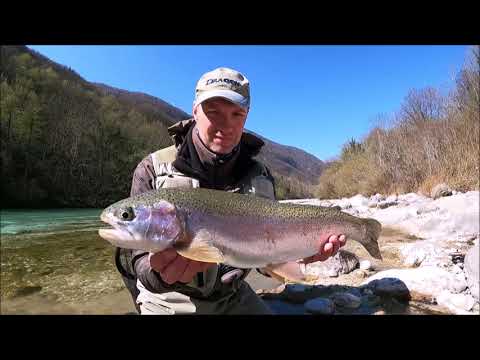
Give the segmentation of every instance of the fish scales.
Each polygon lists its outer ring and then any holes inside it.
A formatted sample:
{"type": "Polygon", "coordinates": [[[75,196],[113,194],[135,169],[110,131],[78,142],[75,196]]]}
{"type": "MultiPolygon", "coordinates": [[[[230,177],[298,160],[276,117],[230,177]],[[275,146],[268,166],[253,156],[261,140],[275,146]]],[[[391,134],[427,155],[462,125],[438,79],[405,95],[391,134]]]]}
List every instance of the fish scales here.
{"type": "MultiPolygon", "coordinates": [[[[296,219],[305,220],[312,220],[320,218],[332,218],[336,215],[331,212],[335,209],[310,205],[302,205],[283,203],[250,195],[242,195],[228,192],[198,188],[196,189],[160,189],[140,194],[136,201],[147,206],[154,206],[159,200],[165,200],[183,209],[192,209],[201,210],[210,214],[245,216],[247,214],[251,216],[258,216],[264,218],[273,218],[286,219],[291,221],[296,219]]],[[[125,205],[128,205],[129,199],[125,199],[125,205]]],[[[344,214],[338,209],[338,213],[344,214]]]]}
{"type": "Polygon", "coordinates": [[[120,247],[142,248],[151,251],[159,251],[168,247],[175,247],[180,253],[201,261],[224,262],[234,266],[245,267],[260,267],[264,265],[286,262],[314,255],[318,251],[321,241],[325,241],[332,234],[345,234],[348,238],[360,242],[373,257],[381,258],[377,241],[381,228],[380,222],[372,219],[363,219],[343,212],[337,208],[332,208],[284,203],[248,195],[205,189],[176,189],[154,190],[125,199],[113,204],[102,212],[102,220],[112,225],[114,229],[101,229],[99,235],[120,247]]]}

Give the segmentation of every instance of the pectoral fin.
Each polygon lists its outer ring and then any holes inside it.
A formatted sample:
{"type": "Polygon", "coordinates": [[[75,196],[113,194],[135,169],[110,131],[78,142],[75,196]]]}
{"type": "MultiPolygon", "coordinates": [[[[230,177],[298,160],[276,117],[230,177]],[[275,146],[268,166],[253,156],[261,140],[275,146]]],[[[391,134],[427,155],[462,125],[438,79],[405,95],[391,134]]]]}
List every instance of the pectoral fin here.
{"type": "Polygon", "coordinates": [[[183,241],[176,243],[174,247],[178,254],[192,260],[211,263],[223,263],[225,260],[223,253],[211,243],[212,235],[209,231],[202,229],[197,232],[193,238],[186,236],[182,239],[183,241]]]}
{"type": "Polygon", "coordinates": [[[276,279],[282,282],[288,282],[308,284],[317,279],[316,278],[308,275],[306,275],[302,272],[300,264],[296,262],[286,262],[288,263],[274,264],[268,266],[263,270],[276,279]]]}
{"type": "Polygon", "coordinates": [[[206,243],[199,243],[201,244],[196,244],[187,248],[177,249],[177,251],[180,255],[192,260],[203,262],[216,263],[220,263],[224,262],[224,257],[220,250],[213,246],[206,243]]]}

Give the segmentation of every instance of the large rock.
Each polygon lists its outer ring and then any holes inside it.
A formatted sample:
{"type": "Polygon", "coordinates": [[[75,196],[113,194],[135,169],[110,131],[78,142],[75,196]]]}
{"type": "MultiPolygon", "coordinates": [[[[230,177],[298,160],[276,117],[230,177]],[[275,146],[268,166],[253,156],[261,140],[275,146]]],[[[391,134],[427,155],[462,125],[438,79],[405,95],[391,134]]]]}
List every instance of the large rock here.
{"type": "Polygon", "coordinates": [[[415,193],[406,193],[408,194],[403,194],[398,196],[398,200],[400,200],[406,202],[410,204],[415,203],[415,202],[427,199],[427,198],[422,195],[415,193]]]}
{"type": "Polygon", "coordinates": [[[429,299],[433,301],[444,291],[448,291],[451,293],[459,293],[466,289],[467,285],[465,278],[462,274],[453,274],[441,268],[433,266],[426,266],[412,269],[392,269],[379,272],[366,280],[361,284],[372,288],[377,295],[386,296],[391,295],[395,297],[407,297],[406,290],[411,298],[420,298],[429,299]]]}
{"type": "Polygon", "coordinates": [[[341,199],[337,201],[336,205],[340,206],[342,210],[349,209],[353,208],[352,207],[352,204],[347,200],[349,199],[341,199]]]}
{"type": "Polygon", "coordinates": [[[340,275],[349,273],[358,267],[359,263],[358,257],[354,254],[348,251],[344,250],[339,250],[335,256],[330,258],[325,261],[321,261],[313,263],[306,265],[305,270],[306,275],[312,275],[318,277],[335,277],[340,275]]]}
{"type": "Polygon", "coordinates": [[[366,305],[370,307],[374,307],[381,304],[382,302],[382,298],[379,296],[372,294],[371,295],[367,295],[363,297],[363,300],[366,305]]]}
{"type": "Polygon", "coordinates": [[[478,236],[480,229],[479,216],[479,192],[475,191],[453,196],[444,197],[434,200],[427,198],[421,198],[407,206],[400,206],[390,207],[374,213],[365,217],[372,217],[381,222],[383,226],[392,226],[420,238],[427,239],[432,239],[443,242],[449,240],[468,242],[474,235],[478,236]],[[433,211],[437,207],[439,208],[433,211]]]}
{"type": "Polygon", "coordinates": [[[393,194],[389,196],[384,200],[387,202],[397,202],[398,198],[398,195],[397,194],[393,194]]]}
{"type": "Polygon", "coordinates": [[[335,311],[335,306],[332,300],[323,298],[316,298],[306,302],[304,305],[305,309],[308,313],[322,315],[329,315],[334,313],[335,311]]]}
{"type": "Polygon", "coordinates": [[[439,207],[436,205],[431,203],[427,203],[420,206],[419,207],[416,211],[416,212],[418,215],[430,213],[439,210],[439,207]]]}
{"type": "Polygon", "coordinates": [[[284,300],[296,304],[304,303],[306,301],[311,297],[310,292],[311,294],[312,287],[308,285],[300,284],[288,284],[285,288],[283,295],[284,300]]]}
{"type": "Polygon", "coordinates": [[[440,198],[441,197],[448,196],[452,195],[452,190],[444,183],[443,183],[435,186],[431,191],[431,197],[434,199],[440,198]]]}
{"type": "Polygon", "coordinates": [[[411,299],[410,291],[409,290],[405,283],[397,278],[391,277],[385,277],[387,278],[375,279],[367,284],[376,296],[394,298],[407,301],[411,299]]]}
{"type": "Polygon", "coordinates": [[[349,203],[354,207],[367,207],[369,202],[369,199],[360,194],[358,194],[354,196],[350,198],[349,199],[349,203]]]}
{"type": "Polygon", "coordinates": [[[437,296],[436,301],[438,305],[443,306],[455,314],[470,314],[470,311],[474,306],[476,302],[474,298],[470,295],[460,294],[453,294],[448,291],[443,291],[437,296]]]}
{"type": "Polygon", "coordinates": [[[450,254],[451,250],[434,240],[422,240],[409,244],[403,245],[400,249],[401,254],[403,259],[404,265],[411,267],[424,266],[429,266],[446,267],[450,266],[452,262],[452,258],[450,254]]]}
{"type": "Polygon", "coordinates": [[[396,201],[390,201],[384,200],[386,201],[379,202],[377,205],[378,208],[382,209],[386,209],[388,207],[398,205],[398,202],[396,201]]]}
{"type": "Polygon", "coordinates": [[[480,250],[478,242],[467,252],[464,261],[464,270],[468,286],[473,297],[478,301],[479,299],[479,254],[480,250]]]}
{"type": "Polygon", "coordinates": [[[347,292],[337,292],[337,293],[332,294],[331,299],[335,304],[337,306],[350,309],[355,309],[361,306],[361,298],[357,296],[347,292]]]}
{"type": "Polygon", "coordinates": [[[377,193],[369,198],[371,199],[369,200],[377,202],[384,200],[385,200],[385,196],[379,193],[377,193]]]}
{"type": "Polygon", "coordinates": [[[385,200],[385,196],[378,193],[372,196],[371,196],[367,205],[370,208],[376,208],[378,204],[384,201],[385,200]]]}

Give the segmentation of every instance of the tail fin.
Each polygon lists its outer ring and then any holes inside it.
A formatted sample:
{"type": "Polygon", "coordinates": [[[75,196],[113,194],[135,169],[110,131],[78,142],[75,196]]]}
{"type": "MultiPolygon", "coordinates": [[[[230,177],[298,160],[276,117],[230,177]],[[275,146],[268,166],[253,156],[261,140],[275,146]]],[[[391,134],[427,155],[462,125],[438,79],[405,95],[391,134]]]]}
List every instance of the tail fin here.
{"type": "Polygon", "coordinates": [[[383,260],[382,259],[378,243],[378,239],[382,228],[381,223],[374,219],[368,218],[363,220],[366,228],[365,238],[362,244],[371,256],[377,259],[383,260]]]}

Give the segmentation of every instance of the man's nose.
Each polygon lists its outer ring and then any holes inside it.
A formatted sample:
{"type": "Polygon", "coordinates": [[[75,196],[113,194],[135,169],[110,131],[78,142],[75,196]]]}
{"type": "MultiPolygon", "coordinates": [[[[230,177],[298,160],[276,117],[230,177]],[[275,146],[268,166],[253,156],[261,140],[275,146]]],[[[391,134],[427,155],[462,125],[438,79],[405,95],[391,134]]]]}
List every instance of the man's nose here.
{"type": "Polygon", "coordinates": [[[233,114],[225,114],[223,123],[224,123],[226,129],[228,130],[232,130],[232,129],[235,124],[236,120],[233,114]]]}

